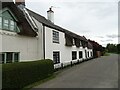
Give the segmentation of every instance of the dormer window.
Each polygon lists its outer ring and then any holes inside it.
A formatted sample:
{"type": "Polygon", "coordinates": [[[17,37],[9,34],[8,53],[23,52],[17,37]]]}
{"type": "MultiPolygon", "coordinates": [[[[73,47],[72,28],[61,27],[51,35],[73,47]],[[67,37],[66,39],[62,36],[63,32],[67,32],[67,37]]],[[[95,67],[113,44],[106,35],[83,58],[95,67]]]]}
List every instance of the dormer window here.
{"type": "Polygon", "coordinates": [[[17,25],[18,24],[16,24],[18,20],[17,19],[14,15],[8,8],[4,8],[2,11],[2,16],[0,16],[0,29],[3,30],[14,32],[20,32],[20,30],[17,25]]]}
{"type": "Polygon", "coordinates": [[[82,41],[80,41],[80,46],[82,46],[82,41]]]}
{"type": "Polygon", "coordinates": [[[73,45],[75,45],[75,39],[73,39],[73,45]]]}
{"type": "Polygon", "coordinates": [[[15,21],[11,19],[4,17],[0,17],[0,29],[1,29],[14,32],[19,32],[19,28],[17,26],[15,21]]]}

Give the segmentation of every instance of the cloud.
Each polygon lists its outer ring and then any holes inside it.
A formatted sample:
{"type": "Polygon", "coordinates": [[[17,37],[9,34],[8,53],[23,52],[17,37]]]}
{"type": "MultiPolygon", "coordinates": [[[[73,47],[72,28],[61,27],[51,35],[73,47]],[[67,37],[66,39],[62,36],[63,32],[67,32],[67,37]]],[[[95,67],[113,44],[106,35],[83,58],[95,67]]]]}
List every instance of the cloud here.
{"type": "Polygon", "coordinates": [[[105,38],[102,36],[95,36],[99,38],[105,38]]]}
{"type": "Polygon", "coordinates": [[[101,42],[107,42],[114,41],[112,39],[109,39],[105,40],[101,40],[101,42]]]}
{"type": "Polygon", "coordinates": [[[31,3],[29,2],[32,1],[34,2],[35,0],[26,0],[27,7],[35,12],[39,13],[41,15],[46,17],[47,16],[47,12],[46,12],[50,6],[61,7],[59,8],[53,8],[54,12],[54,23],[66,29],[75,33],[83,36],[83,35],[90,39],[94,40],[101,44],[101,43],[104,44],[103,42],[105,42],[105,45],[108,41],[109,42],[117,43],[118,25],[118,3],[114,2],[116,0],[80,0],[77,2],[78,0],[73,0],[73,2],[71,2],[71,0],[68,1],[64,0],[65,1],[61,0],[36,0],[37,1],[39,2],[31,3]],[[40,2],[42,1],[49,1],[47,2],[40,2]],[[101,39],[104,39],[102,43],[101,39]],[[113,38],[113,42],[112,40],[113,38]],[[49,2],[50,1],[52,2],[49,2]],[[62,1],[64,2],[61,2],[62,1]],[[99,2],[96,2],[97,1],[99,2]]]}
{"type": "Polygon", "coordinates": [[[105,35],[109,38],[116,38],[120,37],[120,35],[114,34],[110,34],[112,35],[105,35]]]}

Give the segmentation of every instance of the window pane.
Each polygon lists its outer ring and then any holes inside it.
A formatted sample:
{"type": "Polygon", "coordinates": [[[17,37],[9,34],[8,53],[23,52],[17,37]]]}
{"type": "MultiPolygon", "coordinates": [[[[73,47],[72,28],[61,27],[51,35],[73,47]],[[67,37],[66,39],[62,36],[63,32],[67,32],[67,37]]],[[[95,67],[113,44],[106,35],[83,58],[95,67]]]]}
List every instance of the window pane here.
{"type": "Polygon", "coordinates": [[[10,28],[10,30],[14,31],[14,26],[11,25],[10,28]]]}
{"type": "Polygon", "coordinates": [[[60,63],[60,59],[59,52],[53,52],[53,60],[54,64],[60,63]]]}
{"type": "Polygon", "coordinates": [[[11,20],[10,22],[11,23],[9,24],[14,26],[14,21],[11,20]]]}
{"type": "Polygon", "coordinates": [[[79,51],[79,58],[82,58],[82,51],[79,51]]]}
{"type": "Polygon", "coordinates": [[[6,53],[6,62],[8,63],[12,63],[13,53],[9,52],[10,53],[6,53]]]}
{"type": "Polygon", "coordinates": [[[15,22],[11,20],[10,23],[10,30],[14,31],[15,27],[15,22]]]}
{"type": "Polygon", "coordinates": [[[0,63],[4,63],[5,55],[4,54],[0,54],[0,63]]]}
{"type": "Polygon", "coordinates": [[[8,29],[9,23],[10,22],[6,19],[4,19],[4,29],[8,29]]]}
{"type": "Polygon", "coordinates": [[[55,31],[53,31],[53,43],[59,43],[59,32],[55,31]]]}
{"type": "Polygon", "coordinates": [[[88,53],[88,58],[89,56],[89,51],[88,53]]]}
{"type": "Polygon", "coordinates": [[[14,53],[14,62],[18,62],[19,58],[19,53],[14,53]]]}
{"type": "Polygon", "coordinates": [[[77,52],[76,51],[72,51],[72,60],[78,59],[77,58],[77,52]]]}

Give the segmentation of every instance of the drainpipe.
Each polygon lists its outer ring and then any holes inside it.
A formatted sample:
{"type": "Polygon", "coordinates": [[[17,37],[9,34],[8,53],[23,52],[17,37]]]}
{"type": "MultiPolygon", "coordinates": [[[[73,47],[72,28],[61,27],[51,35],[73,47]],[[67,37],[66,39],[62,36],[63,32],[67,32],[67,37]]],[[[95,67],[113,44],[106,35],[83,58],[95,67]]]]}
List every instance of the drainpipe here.
{"type": "Polygon", "coordinates": [[[45,27],[43,23],[43,48],[44,60],[45,58],[45,27]]]}

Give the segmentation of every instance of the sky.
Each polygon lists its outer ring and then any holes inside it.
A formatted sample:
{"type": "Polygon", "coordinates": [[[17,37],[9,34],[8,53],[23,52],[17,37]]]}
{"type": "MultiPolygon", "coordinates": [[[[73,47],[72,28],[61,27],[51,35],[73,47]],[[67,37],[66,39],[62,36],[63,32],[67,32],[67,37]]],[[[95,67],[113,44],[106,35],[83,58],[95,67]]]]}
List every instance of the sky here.
{"type": "Polygon", "coordinates": [[[47,10],[52,6],[53,6],[54,16],[54,22],[55,24],[60,26],[81,36],[85,36],[88,39],[94,40],[100,44],[104,46],[105,46],[109,43],[112,43],[117,44],[118,42],[118,37],[120,37],[118,34],[118,1],[120,0],[50,0],[25,0],[26,2],[26,7],[43,16],[47,18],[47,10]]]}

